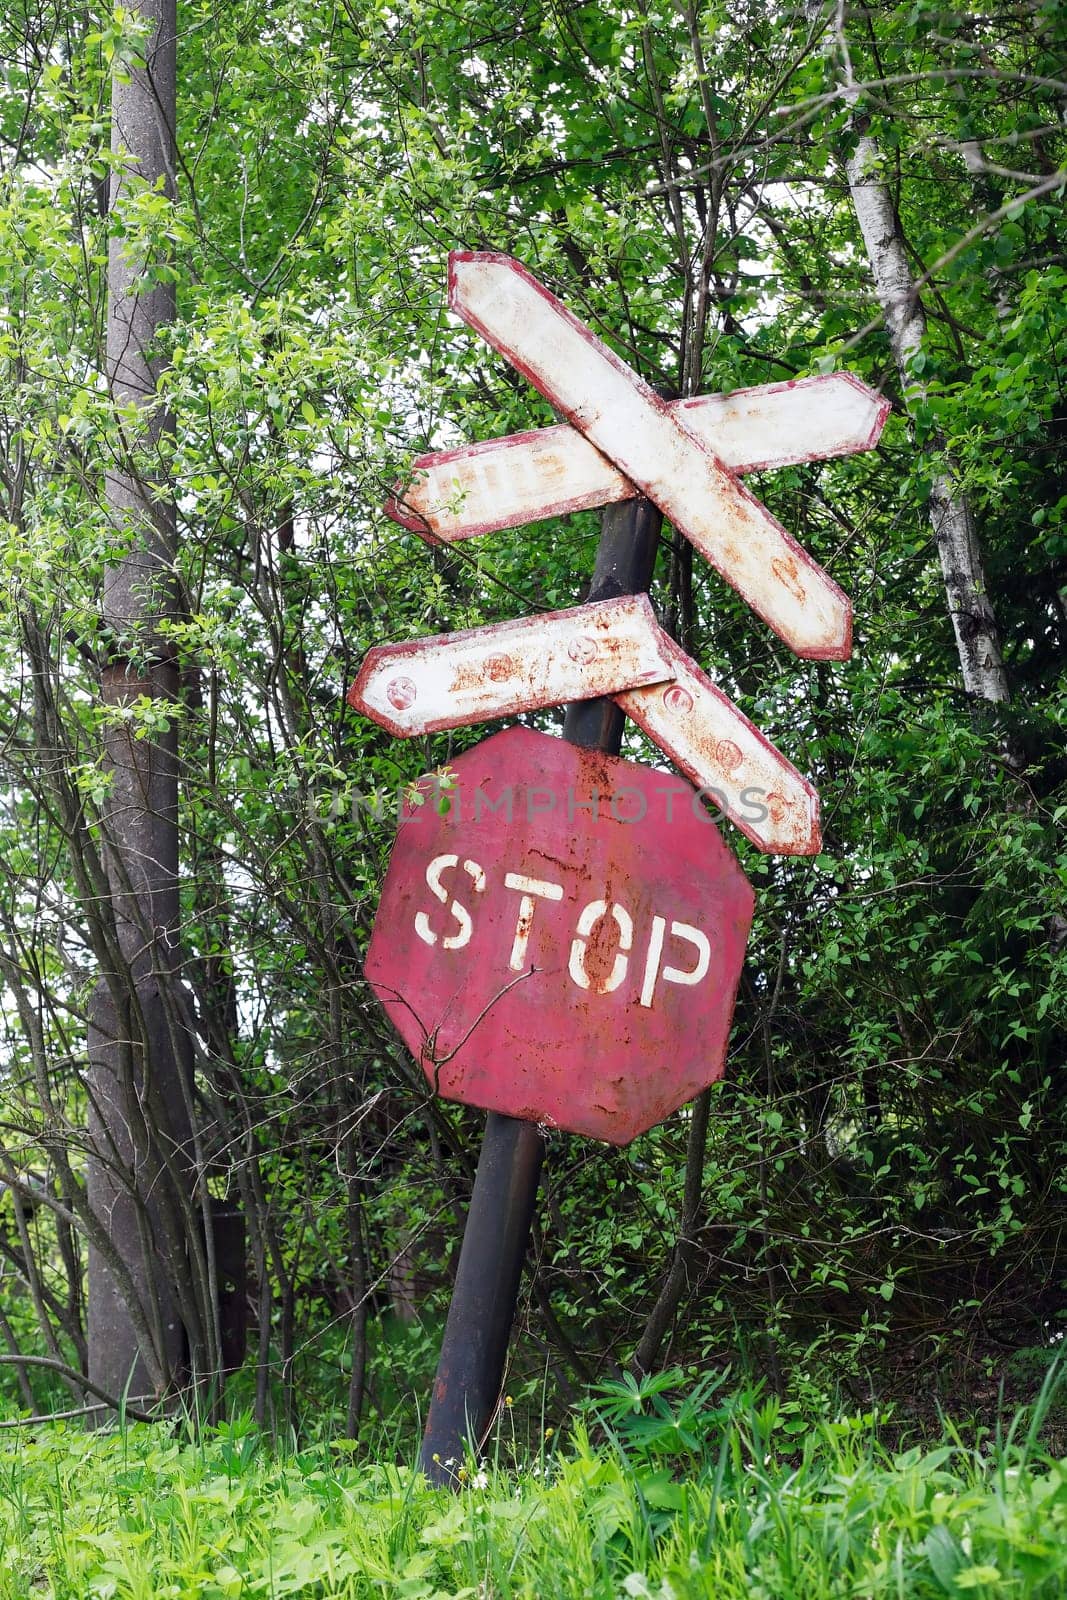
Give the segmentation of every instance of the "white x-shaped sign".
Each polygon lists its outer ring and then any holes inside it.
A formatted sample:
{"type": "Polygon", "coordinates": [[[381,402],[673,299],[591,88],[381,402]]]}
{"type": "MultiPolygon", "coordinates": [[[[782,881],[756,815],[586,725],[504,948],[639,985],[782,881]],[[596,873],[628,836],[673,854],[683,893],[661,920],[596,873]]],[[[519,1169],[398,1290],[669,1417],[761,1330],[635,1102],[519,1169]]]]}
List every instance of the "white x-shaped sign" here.
{"type": "MultiPolygon", "coordinates": [[[[851,608],[847,597],[737,478],[739,472],[872,448],[890,407],[847,373],[667,404],[516,260],[496,253],[456,252],[449,259],[450,305],[572,422],[418,459],[414,484],[394,495],[385,509],[431,542],[449,541],[642,494],[651,499],[798,654],[813,659],[844,659],[850,652],[851,608]]],[[[629,597],[520,621],[370,650],[348,700],[395,734],[407,736],[608,693],[700,788],[712,792],[733,822],[762,849],[775,853],[813,854],[820,846],[817,794],[807,782],[658,626],[646,597],[629,597]]]]}
{"type": "MultiPolygon", "coordinates": [[[[561,462],[560,499],[565,510],[640,493],[648,497],[800,657],[845,660],[851,651],[851,607],[848,598],[739,480],[724,458],[737,452],[737,428],[723,421],[728,397],[669,405],[516,260],[495,252],[454,252],[449,259],[449,305],[537,388],[601,456],[599,463],[578,448],[578,477],[572,477],[574,462],[561,462]],[[716,425],[729,436],[726,447],[716,450],[716,425]]],[[[809,388],[799,405],[825,411],[824,443],[803,450],[800,458],[872,447],[889,407],[854,380],[839,378],[820,394],[809,388]],[[859,444],[841,444],[841,402],[850,416],[844,437],[859,437],[859,444]]],[[[759,407],[760,391],[748,391],[748,417],[759,407]]],[[[537,434],[516,436],[526,445],[536,447],[537,434]]],[[[762,465],[758,448],[745,465],[762,465]]],[[[775,390],[777,411],[782,414],[781,390],[775,390]]],[[[529,458],[520,453],[520,470],[529,458]]]]}

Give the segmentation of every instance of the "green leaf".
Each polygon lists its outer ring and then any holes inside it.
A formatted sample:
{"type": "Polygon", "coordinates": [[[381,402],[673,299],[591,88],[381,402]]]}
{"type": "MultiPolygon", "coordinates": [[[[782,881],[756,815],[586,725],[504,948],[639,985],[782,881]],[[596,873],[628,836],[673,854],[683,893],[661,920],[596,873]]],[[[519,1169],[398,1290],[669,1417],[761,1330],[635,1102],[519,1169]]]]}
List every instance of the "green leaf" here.
{"type": "Polygon", "coordinates": [[[956,1577],[963,1568],[965,1559],[962,1549],[957,1541],[943,1524],[937,1524],[930,1531],[923,1542],[922,1548],[932,1573],[945,1593],[951,1594],[956,1592],[956,1577]]]}

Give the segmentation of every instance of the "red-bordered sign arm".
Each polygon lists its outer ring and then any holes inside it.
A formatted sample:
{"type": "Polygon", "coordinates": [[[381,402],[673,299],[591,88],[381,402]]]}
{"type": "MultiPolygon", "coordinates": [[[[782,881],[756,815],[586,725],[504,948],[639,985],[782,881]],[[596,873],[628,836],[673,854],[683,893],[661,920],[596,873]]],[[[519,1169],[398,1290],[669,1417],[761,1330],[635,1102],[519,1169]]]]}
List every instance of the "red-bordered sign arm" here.
{"type": "MultiPolygon", "coordinates": [[[[413,463],[411,481],[397,485],[384,509],[392,518],[430,542],[447,543],[627,499],[639,493],[633,482],[575,429],[564,423],[419,456],[413,463]]],[[[727,468],[740,474],[857,453],[875,447],[891,405],[851,374],[839,373],[671,402],[667,408],[716,453],[727,468]]]]}
{"type": "Polygon", "coordinates": [[[674,671],[649,600],[644,594],[594,602],[557,612],[370,649],[348,696],[349,703],[399,738],[420,735],[669,679],[674,671]]]}
{"type": "Polygon", "coordinates": [[[776,748],[670,637],[662,634],[661,645],[672,666],[673,681],[618,693],[613,697],[623,710],[730,821],[763,851],[776,854],[813,855],[821,848],[818,793],[776,748]]]}
{"type": "Polygon", "coordinates": [[[457,252],[449,260],[449,304],[541,392],[669,518],[799,656],[815,659],[846,659],[851,649],[851,606],[847,597],[710,449],[655,394],[652,389],[514,259],[493,253],[457,252]]]}

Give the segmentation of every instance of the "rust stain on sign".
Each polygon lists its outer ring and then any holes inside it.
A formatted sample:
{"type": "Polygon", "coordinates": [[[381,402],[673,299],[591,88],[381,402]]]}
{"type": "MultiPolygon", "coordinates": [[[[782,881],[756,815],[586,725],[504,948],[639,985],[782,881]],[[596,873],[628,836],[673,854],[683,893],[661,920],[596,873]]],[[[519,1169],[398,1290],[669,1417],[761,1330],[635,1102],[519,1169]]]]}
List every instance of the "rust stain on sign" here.
{"type": "Polygon", "coordinates": [[[806,591],[799,577],[798,566],[796,560],[790,557],[777,558],[771,563],[773,571],[782,583],[795,597],[802,604],[806,598],[806,591]]]}
{"type": "Polygon", "coordinates": [[[660,644],[672,663],[673,683],[628,691],[614,697],[626,714],[635,721],[712,803],[760,849],[775,854],[817,854],[821,846],[818,796],[814,789],[673,640],[664,634],[660,644]]]}

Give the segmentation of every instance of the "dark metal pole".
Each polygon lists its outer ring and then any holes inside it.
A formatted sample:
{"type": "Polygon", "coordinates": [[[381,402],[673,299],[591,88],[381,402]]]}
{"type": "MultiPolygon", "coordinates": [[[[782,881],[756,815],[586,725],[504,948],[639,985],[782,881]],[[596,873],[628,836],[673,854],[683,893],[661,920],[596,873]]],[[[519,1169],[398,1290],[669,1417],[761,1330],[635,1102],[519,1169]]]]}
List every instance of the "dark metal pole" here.
{"type": "MultiPolygon", "coordinates": [[[[456,1486],[468,1440],[477,1450],[489,1428],[498,1402],[544,1154],[544,1140],[535,1124],[489,1112],[421,1451],[421,1467],[432,1483],[456,1486]]],[[[640,498],[607,507],[601,517],[601,534],[587,600],[594,601],[647,591],[651,582],[662,516],[653,504],[640,498]]],[[[563,736],[570,744],[618,755],[625,717],[610,697],[572,703],[566,713],[563,736]]]]}

